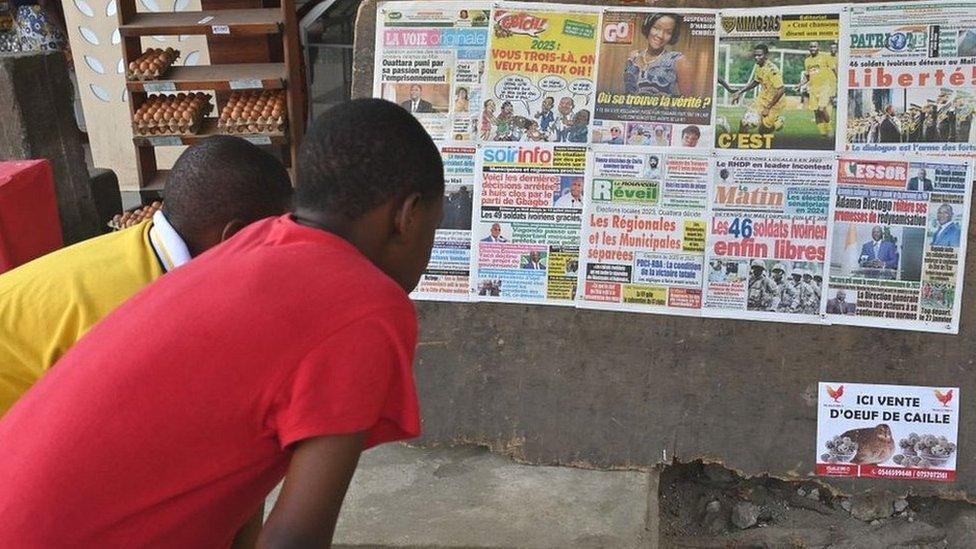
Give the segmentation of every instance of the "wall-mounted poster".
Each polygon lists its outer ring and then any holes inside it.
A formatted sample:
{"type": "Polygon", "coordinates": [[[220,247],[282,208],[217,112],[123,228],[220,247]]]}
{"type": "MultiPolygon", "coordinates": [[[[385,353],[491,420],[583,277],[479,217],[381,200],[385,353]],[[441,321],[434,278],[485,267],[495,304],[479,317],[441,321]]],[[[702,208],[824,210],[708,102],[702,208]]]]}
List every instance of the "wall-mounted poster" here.
{"type": "Polygon", "coordinates": [[[785,7],[720,11],[717,92],[716,143],[717,148],[834,150],[838,85],[837,69],[839,60],[840,6],[785,7]]]}
{"type": "Polygon", "coordinates": [[[604,12],[601,28],[597,86],[592,142],[613,145],[664,146],[691,148],[709,148],[714,140],[712,123],[716,12],[701,10],[634,9],[623,10],[609,9],[604,12]]]}
{"type": "Polygon", "coordinates": [[[819,385],[816,474],[822,476],[875,478],[951,482],[955,480],[958,449],[958,415],[960,407],[959,387],[930,387],[862,384],[822,381],[819,385]]]}
{"type": "Polygon", "coordinates": [[[592,120],[599,11],[587,11],[586,6],[504,3],[497,6],[492,15],[490,57],[485,98],[479,106],[479,133],[481,141],[517,141],[587,143],[592,120]]]}
{"type": "Polygon", "coordinates": [[[482,84],[485,76],[490,4],[482,2],[386,2],[378,5],[373,95],[397,103],[415,115],[435,140],[474,141],[479,108],[483,95],[482,84]]]}
{"type": "Polygon", "coordinates": [[[479,152],[480,193],[476,197],[473,228],[472,289],[476,300],[573,305],[576,298],[579,243],[587,149],[575,146],[502,144],[485,145],[479,152]]]}
{"type": "Polygon", "coordinates": [[[972,173],[970,163],[962,159],[914,157],[895,159],[888,157],[861,157],[851,154],[840,158],[831,212],[832,240],[827,297],[825,309],[831,323],[957,333],[962,301],[962,285],[969,221],[972,173]]]}
{"type": "Polygon", "coordinates": [[[906,3],[892,4],[854,4],[849,9],[849,29],[846,42],[850,44],[849,63],[844,67],[849,88],[846,98],[846,125],[845,140],[848,150],[876,152],[913,152],[921,154],[976,154],[976,125],[972,124],[976,98],[976,2],[906,3]]]}

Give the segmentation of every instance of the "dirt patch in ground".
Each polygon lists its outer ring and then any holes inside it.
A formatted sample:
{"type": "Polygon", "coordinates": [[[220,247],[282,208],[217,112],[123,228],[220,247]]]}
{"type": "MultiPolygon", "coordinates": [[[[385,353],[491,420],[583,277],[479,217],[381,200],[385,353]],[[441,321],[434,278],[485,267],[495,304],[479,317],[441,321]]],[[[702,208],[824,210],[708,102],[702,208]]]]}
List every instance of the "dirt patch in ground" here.
{"type": "Polygon", "coordinates": [[[659,492],[661,546],[667,548],[838,548],[865,549],[899,547],[925,549],[947,547],[965,549],[976,548],[976,506],[963,502],[909,496],[904,498],[887,492],[875,491],[850,497],[836,493],[826,486],[814,481],[786,481],[765,476],[745,478],[719,464],[697,462],[675,463],[662,470],[659,492]]]}

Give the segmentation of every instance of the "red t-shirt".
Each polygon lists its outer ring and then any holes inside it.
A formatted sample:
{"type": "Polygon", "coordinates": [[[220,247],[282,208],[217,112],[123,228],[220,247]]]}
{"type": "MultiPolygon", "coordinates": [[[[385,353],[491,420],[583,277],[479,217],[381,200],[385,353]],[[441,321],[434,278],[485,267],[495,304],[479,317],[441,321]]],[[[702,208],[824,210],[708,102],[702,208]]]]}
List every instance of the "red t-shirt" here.
{"type": "Polygon", "coordinates": [[[227,242],[152,284],[94,327],[0,422],[0,545],[23,547],[225,547],[287,470],[293,443],[307,438],[368,430],[366,446],[419,435],[419,414],[411,369],[417,334],[415,311],[405,292],[345,240],[282,217],[258,221],[227,242]]]}

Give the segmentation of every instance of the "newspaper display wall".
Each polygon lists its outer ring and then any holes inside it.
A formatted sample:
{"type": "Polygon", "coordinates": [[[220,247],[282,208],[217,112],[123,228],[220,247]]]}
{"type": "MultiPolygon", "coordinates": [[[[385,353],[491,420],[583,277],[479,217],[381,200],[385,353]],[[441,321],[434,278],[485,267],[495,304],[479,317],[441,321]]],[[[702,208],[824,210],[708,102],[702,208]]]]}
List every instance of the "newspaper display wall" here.
{"type": "Polygon", "coordinates": [[[717,109],[715,144],[717,148],[835,150],[837,78],[841,7],[835,6],[777,7],[775,16],[768,8],[721,11],[719,34],[718,81],[716,89],[717,109]]]}
{"type": "Polygon", "coordinates": [[[971,165],[962,159],[913,157],[908,160],[888,160],[850,156],[841,156],[838,166],[837,183],[832,202],[832,244],[826,312],[832,323],[957,333],[962,299],[962,288],[973,174],[971,165]]]}
{"type": "Polygon", "coordinates": [[[830,382],[820,382],[819,386],[816,473],[821,476],[856,477],[953,482],[956,475],[958,434],[959,388],[877,385],[830,382]]]}
{"type": "Polygon", "coordinates": [[[831,184],[836,164],[835,157],[821,153],[799,152],[794,154],[784,153],[721,154],[715,160],[713,191],[711,195],[706,261],[704,316],[797,322],[819,322],[828,231],[828,214],[831,184]]]}
{"type": "Polygon", "coordinates": [[[921,154],[976,154],[976,127],[973,123],[973,114],[976,107],[976,1],[883,4],[873,5],[859,4],[849,7],[849,62],[847,66],[846,139],[847,150],[875,152],[915,152],[921,154]]]}
{"type": "Polygon", "coordinates": [[[386,2],[378,6],[374,76],[374,95],[397,103],[414,114],[435,140],[473,140],[476,136],[477,110],[483,98],[482,86],[485,72],[490,4],[483,2],[386,2]]]}
{"type": "Polygon", "coordinates": [[[711,156],[706,154],[671,150],[625,147],[599,146],[594,149],[587,180],[580,254],[579,307],[587,308],[695,315],[700,314],[707,205],[711,156]]]}
{"type": "Polygon", "coordinates": [[[450,301],[468,301],[470,293],[471,231],[473,200],[479,190],[475,184],[475,169],[477,149],[472,145],[439,144],[445,172],[445,192],[443,200],[444,213],[442,222],[436,233],[430,260],[415,290],[410,296],[416,299],[450,301]]]}
{"type": "Polygon", "coordinates": [[[576,295],[584,179],[587,161],[587,148],[552,144],[532,145],[495,143],[484,145],[479,152],[480,193],[476,195],[473,236],[477,252],[472,254],[472,290],[479,300],[521,303],[573,305],[576,295]]]}
{"type": "Polygon", "coordinates": [[[595,143],[707,148],[714,140],[712,123],[716,12],[701,10],[610,9],[604,12],[601,27],[594,128],[591,141],[595,143]]]}
{"type": "Polygon", "coordinates": [[[485,103],[480,104],[479,133],[482,141],[523,141],[587,143],[592,116],[599,12],[579,6],[512,3],[498,5],[492,13],[490,52],[485,103]]]}
{"type": "Polygon", "coordinates": [[[447,175],[444,224],[438,231],[431,262],[413,296],[419,299],[577,304],[581,307],[796,322],[845,324],[953,333],[958,331],[976,141],[976,0],[796,6],[774,14],[758,9],[715,10],[596,7],[567,4],[450,2],[387,2],[379,5],[373,93],[410,109],[441,144],[447,175]],[[828,157],[823,150],[848,150],[847,156],[828,157]],[[699,154],[713,154],[705,167],[699,154]]]}

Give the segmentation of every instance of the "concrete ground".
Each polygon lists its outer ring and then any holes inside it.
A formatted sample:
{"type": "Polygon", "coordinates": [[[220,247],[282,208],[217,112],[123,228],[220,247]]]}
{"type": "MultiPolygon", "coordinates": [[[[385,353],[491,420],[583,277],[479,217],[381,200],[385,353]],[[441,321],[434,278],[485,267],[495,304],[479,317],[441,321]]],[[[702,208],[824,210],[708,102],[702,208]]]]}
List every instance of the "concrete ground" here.
{"type": "MultiPolygon", "coordinates": [[[[364,453],[349,491],[337,527],[335,542],[340,547],[452,548],[617,548],[654,547],[646,535],[649,520],[655,525],[649,530],[657,532],[657,486],[647,473],[627,471],[594,471],[570,468],[521,465],[480,448],[470,447],[424,450],[391,443],[364,453]]],[[[270,495],[267,508],[271,508],[277,493],[270,495]]]]}

